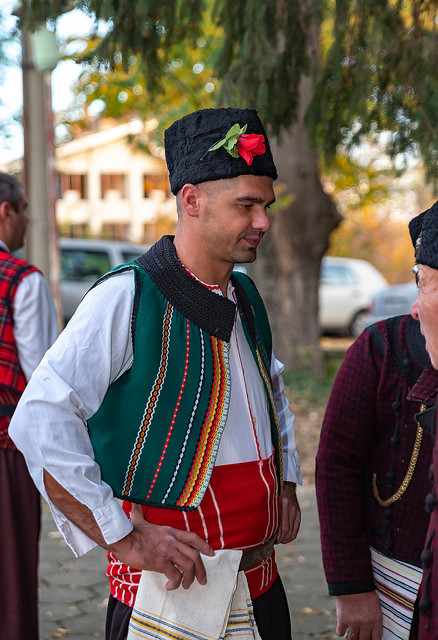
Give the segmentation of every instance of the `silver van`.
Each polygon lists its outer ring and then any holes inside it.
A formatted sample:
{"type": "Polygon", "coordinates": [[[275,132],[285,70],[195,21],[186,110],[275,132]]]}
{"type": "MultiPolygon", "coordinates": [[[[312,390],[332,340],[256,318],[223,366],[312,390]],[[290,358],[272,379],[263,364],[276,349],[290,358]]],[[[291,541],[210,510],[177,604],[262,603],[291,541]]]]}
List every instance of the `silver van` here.
{"type": "Polygon", "coordinates": [[[68,321],[74,313],[81,299],[96,280],[111,269],[119,265],[133,260],[149,249],[148,245],[139,245],[127,242],[66,238],[60,238],[59,242],[61,273],[61,299],[64,321],[68,321]]]}

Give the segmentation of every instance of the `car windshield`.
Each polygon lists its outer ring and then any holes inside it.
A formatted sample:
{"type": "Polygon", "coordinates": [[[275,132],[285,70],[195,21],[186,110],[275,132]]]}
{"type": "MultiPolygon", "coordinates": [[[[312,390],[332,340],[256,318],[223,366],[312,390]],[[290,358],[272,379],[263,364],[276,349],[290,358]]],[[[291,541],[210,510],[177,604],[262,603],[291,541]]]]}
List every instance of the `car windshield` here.
{"type": "Polygon", "coordinates": [[[321,266],[321,284],[332,285],[354,284],[356,281],[354,274],[351,270],[342,265],[338,265],[324,264],[324,262],[321,266]]]}
{"type": "Polygon", "coordinates": [[[110,270],[111,266],[107,252],[96,250],[88,250],[63,248],[61,252],[61,279],[68,281],[76,281],[92,279],[95,280],[110,270]]]}

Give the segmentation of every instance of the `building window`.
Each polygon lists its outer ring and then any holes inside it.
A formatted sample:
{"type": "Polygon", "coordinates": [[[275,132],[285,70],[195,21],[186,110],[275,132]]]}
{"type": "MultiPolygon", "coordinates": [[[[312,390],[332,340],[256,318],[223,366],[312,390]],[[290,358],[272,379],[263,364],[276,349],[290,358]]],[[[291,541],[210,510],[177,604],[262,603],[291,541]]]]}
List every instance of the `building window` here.
{"type": "Polygon", "coordinates": [[[103,223],[101,231],[101,235],[102,239],[123,241],[128,238],[129,226],[124,224],[110,223],[103,223]]]}
{"type": "Polygon", "coordinates": [[[60,191],[59,196],[61,199],[66,191],[75,191],[79,193],[81,199],[87,199],[87,179],[86,175],[82,174],[60,174],[60,183],[59,181],[60,191]]]}
{"type": "Polygon", "coordinates": [[[151,191],[155,191],[158,190],[163,192],[168,193],[170,187],[167,175],[164,174],[160,175],[153,175],[143,174],[143,197],[146,198],[150,196],[151,191]]]}
{"type": "Polygon", "coordinates": [[[87,238],[90,236],[90,232],[88,224],[69,224],[66,223],[58,225],[59,233],[60,237],[75,238],[87,238]]]}
{"type": "Polygon", "coordinates": [[[109,191],[118,191],[122,199],[126,198],[126,178],[125,174],[101,174],[101,197],[104,198],[109,191]]]}

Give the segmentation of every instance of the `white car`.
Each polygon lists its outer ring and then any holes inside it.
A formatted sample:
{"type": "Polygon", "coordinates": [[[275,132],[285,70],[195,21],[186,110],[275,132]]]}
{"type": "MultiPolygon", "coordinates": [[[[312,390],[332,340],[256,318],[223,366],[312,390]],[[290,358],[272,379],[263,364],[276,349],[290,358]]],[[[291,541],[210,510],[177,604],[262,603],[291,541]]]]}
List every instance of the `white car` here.
{"type": "Polygon", "coordinates": [[[348,258],[326,256],[322,259],[319,290],[319,321],[321,329],[324,333],[333,332],[347,333],[356,337],[364,329],[364,318],[375,293],[388,287],[388,283],[382,274],[370,263],[364,260],[348,258]]]}
{"type": "Polygon", "coordinates": [[[61,269],[61,299],[64,321],[68,321],[74,313],[82,298],[96,280],[111,269],[119,265],[133,260],[148,250],[149,246],[125,242],[68,238],[60,238],[59,242],[61,269]]]}

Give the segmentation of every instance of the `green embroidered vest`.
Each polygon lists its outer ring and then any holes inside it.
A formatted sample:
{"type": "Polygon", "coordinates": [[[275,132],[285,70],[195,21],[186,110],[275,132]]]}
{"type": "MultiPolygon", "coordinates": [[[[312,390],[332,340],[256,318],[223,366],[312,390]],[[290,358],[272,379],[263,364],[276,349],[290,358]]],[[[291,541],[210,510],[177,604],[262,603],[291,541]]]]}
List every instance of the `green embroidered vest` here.
{"type": "MultiPolygon", "coordinates": [[[[229,344],[236,311],[235,303],[211,291],[190,275],[178,260],[171,237],[165,236],[145,254],[132,263],[117,268],[103,278],[111,277],[128,269],[134,269],[136,283],[132,321],[132,335],[134,356],[132,367],[110,386],[100,408],[87,424],[96,459],[102,469],[102,477],[112,488],[117,497],[144,504],[187,510],[197,508],[208,486],[228,412],[230,393],[229,344]]],[[[280,434],[274,407],[270,371],[272,342],[269,324],[263,303],[252,280],[245,275],[235,273],[232,278],[245,333],[263,380],[270,410],[272,439],[276,452],[278,476],[281,485],[282,465],[280,434]]]]}

